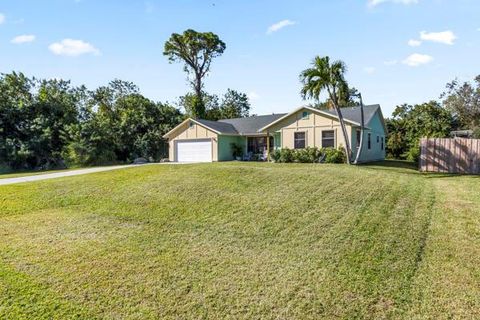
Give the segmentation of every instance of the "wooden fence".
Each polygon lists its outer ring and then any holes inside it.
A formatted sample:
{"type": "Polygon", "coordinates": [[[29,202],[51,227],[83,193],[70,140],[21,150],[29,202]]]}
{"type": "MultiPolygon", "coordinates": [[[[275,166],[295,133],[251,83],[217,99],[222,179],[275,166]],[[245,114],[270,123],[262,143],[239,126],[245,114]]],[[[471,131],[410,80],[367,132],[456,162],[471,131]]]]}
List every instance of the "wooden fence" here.
{"type": "Polygon", "coordinates": [[[451,173],[474,174],[480,174],[480,139],[456,138],[425,138],[421,140],[420,170],[426,172],[440,172],[451,173]]]}

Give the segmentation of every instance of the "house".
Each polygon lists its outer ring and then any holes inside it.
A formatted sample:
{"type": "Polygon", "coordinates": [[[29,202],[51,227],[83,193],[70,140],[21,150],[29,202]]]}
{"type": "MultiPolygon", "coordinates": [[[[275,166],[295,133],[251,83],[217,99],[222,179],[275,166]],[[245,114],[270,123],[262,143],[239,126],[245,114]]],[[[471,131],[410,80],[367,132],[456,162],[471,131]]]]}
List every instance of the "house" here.
{"type": "MultiPolygon", "coordinates": [[[[189,118],[163,136],[169,141],[169,160],[177,162],[205,162],[234,160],[231,143],[235,143],[243,148],[243,153],[247,155],[258,155],[265,157],[271,150],[283,148],[298,149],[308,147],[330,147],[337,148],[345,145],[341,128],[334,110],[319,110],[305,105],[287,114],[278,114],[255,116],[245,118],[227,119],[216,121],[189,118]]],[[[369,105],[364,107],[365,124],[364,143],[360,161],[365,162],[385,160],[385,140],[387,132],[380,105],[369,105]]],[[[348,138],[355,156],[360,142],[360,131],[361,113],[359,107],[341,108],[347,128],[348,138]]]]}

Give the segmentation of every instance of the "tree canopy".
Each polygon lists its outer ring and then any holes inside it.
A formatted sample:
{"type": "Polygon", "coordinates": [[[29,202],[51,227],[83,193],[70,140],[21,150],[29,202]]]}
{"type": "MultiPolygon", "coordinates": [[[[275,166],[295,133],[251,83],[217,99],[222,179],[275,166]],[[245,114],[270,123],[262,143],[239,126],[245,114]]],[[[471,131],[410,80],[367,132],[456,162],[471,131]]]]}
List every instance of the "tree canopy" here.
{"type": "Polygon", "coordinates": [[[184,71],[193,76],[189,81],[193,88],[195,93],[191,112],[193,117],[205,118],[205,104],[202,93],[203,87],[203,79],[209,71],[212,60],[216,57],[220,56],[224,51],[226,47],[225,43],[215,34],[211,32],[199,32],[189,29],[180,34],[174,32],[164,46],[164,55],[167,56],[170,62],[180,62],[184,63],[184,71]]]}
{"type": "Polygon", "coordinates": [[[394,111],[391,118],[386,121],[388,133],[387,146],[388,156],[399,159],[417,160],[419,155],[419,144],[420,138],[439,138],[449,136],[453,123],[453,118],[450,112],[435,101],[415,105],[409,105],[405,104],[397,107],[394,111]]]}
{"type": "Polygon", "coordinates": [[[184,117],[178,109],[163,103],[156,103],[142,96],[134,83],[117,80],[89,92],[85,86],[73,87],[69,81],[59,80],[44,80],[26,77],[22,72],[0,75],[0,166],[2,170],[62,167],[66,164],[77,165],[89,165],[131,161],[137,157],[143,157],[157,160],[167,156],[167,146],[162,136],[180,122],[184,117]]]}

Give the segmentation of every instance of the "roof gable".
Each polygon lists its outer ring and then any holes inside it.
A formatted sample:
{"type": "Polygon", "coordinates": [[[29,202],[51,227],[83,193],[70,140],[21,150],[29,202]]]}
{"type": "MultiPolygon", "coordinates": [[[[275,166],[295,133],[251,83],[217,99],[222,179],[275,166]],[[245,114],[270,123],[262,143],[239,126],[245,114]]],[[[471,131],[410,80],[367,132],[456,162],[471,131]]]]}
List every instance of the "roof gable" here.
{"type": "Polygon", "coordinates": [[[281,114],[273,114],[269,115],[253,116],[242,118],[226,119],[218,120],[217,124],[218,123],[227,124],[233,126],[239,134],[256,134],[263,127],[269,124],[286,115],[285,112],[281,114]]]}

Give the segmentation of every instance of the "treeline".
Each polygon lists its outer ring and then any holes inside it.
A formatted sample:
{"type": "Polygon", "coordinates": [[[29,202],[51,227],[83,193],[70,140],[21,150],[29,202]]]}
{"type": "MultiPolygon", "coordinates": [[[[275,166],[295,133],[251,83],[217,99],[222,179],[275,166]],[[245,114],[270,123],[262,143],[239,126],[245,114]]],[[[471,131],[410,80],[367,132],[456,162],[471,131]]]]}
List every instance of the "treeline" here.
{"type": "Polygon", "coordinates": [[[467,82],[461,83],[456,80],[448,84],[445,92],[441,94],[440,101],[431,101],[426,103],[414,105],[403,105],[397,106],[393,113],[391,118],[386,119],[386,123],[388,131],[387,148],[387,156],[391,158],[400,159],[405,159],[414,161],[418,160],[420,150],[419,145],[419,141],[421,137],[440,138],[449,137],[452,131],[461,130],[469,130],[472,132],[471,136],[475,138],[480,138],[480,76],[477,76],[473,82],[467,82]]]}
{"type": "MultiPolygon", "coordinates": [[[[156,162],[168,156],[168,145],[162,136],[192,114],[192,102],[194,95],[189,93],[182,97],[174,104],[155,102],[143,96],[136,85],[130,82],[115,80],[92,91],[83,86],[75,87],[69,81],[29,78],[20,72],[0,75],[0,171],[31,169],[48,169],[75,166],[87,166],[118,163],[128,163],[140,157],[156,162]]],[[[229,89],[222,97],[203,93],[206,104],[206,118],[212,120],[248,116],[250,107],[247,96],[234,90],[229,89]]]]}
{"type": "Polygon", "coordinates": [[[91,165],[130,161],[138,157],[144,157],[156,160],[166,156],[167,146],[161,136],[175,126],[183,119],[183,115],[178,108],[165,103],[154,102],[141,95],[138,88],[132,83],[119,80],[115,80],[90,92],[85,86],[75,87],[68,81],[29,78],[19,72],[0,76],[0,165],[4,169],[43,169],[63,167],[67,165],[91,165]]]}

